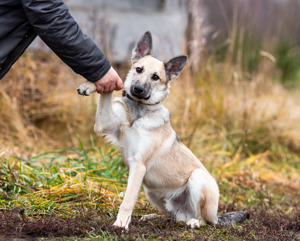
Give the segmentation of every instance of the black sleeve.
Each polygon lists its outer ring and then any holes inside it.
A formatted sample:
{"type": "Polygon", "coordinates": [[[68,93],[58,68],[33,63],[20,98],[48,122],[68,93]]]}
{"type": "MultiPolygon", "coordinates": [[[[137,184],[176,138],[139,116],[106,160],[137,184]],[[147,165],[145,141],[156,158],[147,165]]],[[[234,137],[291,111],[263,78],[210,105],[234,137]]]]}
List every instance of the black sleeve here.
{"type": "Polygon", "coordinates": [[[106,74],[110,68],[111,65],[107,58],[97,46],[87,35],[83,34],[79,26],[70,14],[68,9],[62,0],[21,0],[26,15],[30,23],[37,34],[61,59],[77,73],[81,75],[90,81],[95,82],[106,74]]]}

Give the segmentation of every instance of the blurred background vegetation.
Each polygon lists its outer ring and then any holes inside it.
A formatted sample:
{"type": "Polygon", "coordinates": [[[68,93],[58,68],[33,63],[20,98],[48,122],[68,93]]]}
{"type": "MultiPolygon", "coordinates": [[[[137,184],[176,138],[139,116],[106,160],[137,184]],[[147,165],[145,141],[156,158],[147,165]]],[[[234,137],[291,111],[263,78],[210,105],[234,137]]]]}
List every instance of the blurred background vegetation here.
{"type": "MultiPolygon", "coordinates": [[[[157,1],[160,12],[153,8],[143,20],[148,28],[138,28],[138,37],[150,29],[154,35],[158,35],[160,26],[146,22],[147,18],[153,10],[157,19],[164,10],[172,12],[172,3],[184,10],[183,18],[184,30],[182,36],[170,35],[168,40],[172,46],[172,39],[178,37],[184,40],[180,50],[189,55],[189,63],[180,77],[173,82],[169,98],[164,103],[172,112],[172,124],[181,139],[200,159],[218,181],[222,195],[221,204],[234,201],[244,206],[261,202],[271,203],[275,200],[279,209],[291,212],[291,202],[299,201],[300,179],[300,49],[300,26],[298,20],[300,5],[299,0],[209,0],[171,1],[157,1]]],[[[3,169],[1,173],[2,192],[20,205],[25,205],[23,199],[18,199],[15,195],[27,195],[32,192],[31,186],[40,191],[37,195],[41,197],[45,182],[62,191],[60,184],[81,180],[97,181],[94,175],[99,176],[98,182],[104,183],[109,179],[114,180],[122,187],[127,175],[123,169],[117,170],[118,166],[123,167],[117,152],[111,150],[102,137],[97,137],[93,131],[97,100],[98,96],[84,97],[77,95],[76,89],[85,79],[76,75],[52,53],[42,47],[36,47],[29,50],[21,57],[1,83],[0,94],[0,156],[3,169]],[[14,173],[22,170],[20,162],[26,165],[37,165],[35,171],[41,173],[41,165],[46,165],[51,171],[43,183],[43,178],[34,175],[24,179],[17,177],[14,173]],[[28,191],[18,192],[9,185],[19,184],[28,191]],[[63,174],[61,170],[73,167],[63,174]],[[76,169],[83,168],[85,175],[76,169]],[[47,178],[55,182],[50,184],[47,178]]],[[[106,52],[124,80],[129,67],[128,62],[114,59],[114,54],[109,47],[110,39],[117,36],[115,31],[104,31],[100,33],[107,37],[98,43],[106,52]]],[[[68,194],[71,200],[77,200],[72,195],[83,191],[79,189],[68,194]]],[[[101,24],[98,18],[93,15],[94,25],[101,24]]],[[[145,1],[125,1],[137,5],[145,1]]],[[[158,43],[154,43],[154,49],[162,49],[158,43]]],[[[109,11],[101,18],[109,19],[109,11]]],[[[104,21],[106,25],[112,21],[104,21]]],[[[89,203],[93,202],[85,196],[89,203]]],[[[140,10],[144,5],[138,5],[140,10]]],[[[116,200],[121,198],[115,195],[116,200]]]]}
{"type": "MultiPolygon", "coordinates": [[[[188,113],[192,111],[191,101],[198,106],[193,114],[198,118],[189,118],[185,121],[200,120],[211,117],[225,125],[242,118],[245,126],[256,116],[266,121],[265,117],[274,118],[272,122],[266,123],[267,127],[275,122],[279,122],[285,111],[287,124],[280,127],[298,131],[299,125],[292,126],[287,123],[297,120],[299,108],[298,102],[300,54],[299,55],[300,30],[296,20],[297,12],[300,8],[300,2],[296,0],[277,1],[273,0],[260,1],[256,0],[223,0],[175,1],[159,0],[145,6],[146,12],[153,11],[163,15],[177,7],[185,12],[179,13],[184,29],[183,36],[170,36],[169,44],[178,48],[178,43],[171,38],[183,39],[184,43],[177,51],[189,53],[189,64],[180,80],[175,81],[173,91],[166,105],[174,103],[181,96],[186,99],[182,108],[173,111],[174,118],[181,115],[180,110],[188,113]],[[194,95],[176,94],[176,87],[181,91],[193,91],[194,95]],[[254,107],[252,102],[261,102],[254,107]],[[228,103],[230,98],[233,104],[228,103]],[[231,116],[234,111],[236,116],[231,116]]],[[[43,47],[41,42],[37,42],[25,54],[2,81],[0,96],[1,119],[0,117],[1,146],[8,146],[35,153],[42,148],[59,147],[62,142],[66,146],[77,144],[76,133],[85,141],[93,134],[92,129],[97,96],[86,98],[74,94],[76,88],[84,79],[74,74],[51,52],[43,47]]],[[[107,50],[106,52],[124,80],[129,67],[130,50],[125,60],[121,60],[107,50]]],[[[284,142],[299,153],[297,134],[292,135],[293,130],[287,133],[291,138],[284,142]]],[[[118,1],[107,7],[108,3],[103,0],[101,6],[106,6],[107,12],[117,9],[118,1]]],[[[158,31],[154,30],[158,27],[151,18],[147,24],[155,37],[158,31]]],[[[98,27],[106,40],[118,35],[109,31],[105,31],[98,27]]],[[[136,6],[132,11],[143,8],[142,2],[137,8],[135,1],[128,1],[125,7],[136,6]]],[[[78,1],[67,1],[76,16],[78,1]]],[[[93,19],[89,19],[93,24],[104,25],[92,12],[93,19]]],[[[147,29],[140,29],[132,34],[138,37],[147,29]]],[[[108,47],[105,40],[98,42],[105,51],[108,47]]],[[[161,56],[161,46],[157,43],[154,47],[161,56]]],[[[108,30],[112,28],[106,20],[104,24],[108,30]]],[[[110,19],[108,14],[104,15],[100,13],[103,19],[110,19]]],[[[170,53],[165,53],[165,58],[170,57],[170,53]]],[[[99,40],[99,36],[94,33],[95,39],[99,40]]],[[[110,20],[115,27],[117,22],[110,20]]],[[[142,22],[147,20],[148,16],[145,16],[142,22]]]]}

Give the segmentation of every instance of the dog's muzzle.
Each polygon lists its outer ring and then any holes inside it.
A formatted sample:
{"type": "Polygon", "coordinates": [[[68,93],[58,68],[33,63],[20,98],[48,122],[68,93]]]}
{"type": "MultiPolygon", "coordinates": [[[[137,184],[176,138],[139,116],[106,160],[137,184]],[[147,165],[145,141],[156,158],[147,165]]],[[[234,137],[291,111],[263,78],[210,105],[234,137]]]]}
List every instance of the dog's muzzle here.
{"type": "Polygon", "coordinates": [[[148,97],[148,90],[146,90],[144,86],[137,84],[132,86],[131,85],[130,91],[131,95],[138,99],[144,99],[146,100],[150,98],[150,94],[148,97]]]}

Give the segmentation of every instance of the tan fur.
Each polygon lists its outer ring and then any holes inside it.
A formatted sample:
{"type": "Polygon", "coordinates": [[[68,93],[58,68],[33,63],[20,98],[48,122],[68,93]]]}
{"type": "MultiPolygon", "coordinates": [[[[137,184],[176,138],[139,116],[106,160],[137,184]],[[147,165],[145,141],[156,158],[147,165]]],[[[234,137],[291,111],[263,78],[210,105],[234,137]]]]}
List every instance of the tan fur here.
{"type": "MultiPolygon", "coordinates": [[[[152,57],[152,56],[149,55],[144,57],[138,61],[134,63],[133,62],[132,68],[141,67],[141,66],[148,70],[147,71],[147,72],[142,73],[140,77],[139,75],[139,78],[145,80],[143,81],[147,81],[149,78],[148,74],[155,73],[155,71],[158,75],[162,77],[160,82],[156,84],[167,84],[166,76],[165,74],[163,62],[159,60],[152,57]]],[[[132,77],[136,77],[137,74],[136,74],[132,77]]]]}

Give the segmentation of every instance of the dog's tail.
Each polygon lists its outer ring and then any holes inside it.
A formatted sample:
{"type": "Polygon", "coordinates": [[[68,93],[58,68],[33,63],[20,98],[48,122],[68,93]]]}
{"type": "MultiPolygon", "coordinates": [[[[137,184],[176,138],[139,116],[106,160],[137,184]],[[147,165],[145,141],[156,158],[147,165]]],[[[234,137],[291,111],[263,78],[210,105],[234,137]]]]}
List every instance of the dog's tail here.
{"type": "Polygon", "coordinates": [[[219,217],[218,215],[218,220],[217,224],[222,225],[226,225],[230,224],[233,225],[235,224],[244,222],[245,220],[250,218],[250,214],[248,212],[244,211],[233,211],[235,212],[230,212],[222,214],[219,217]]]}

